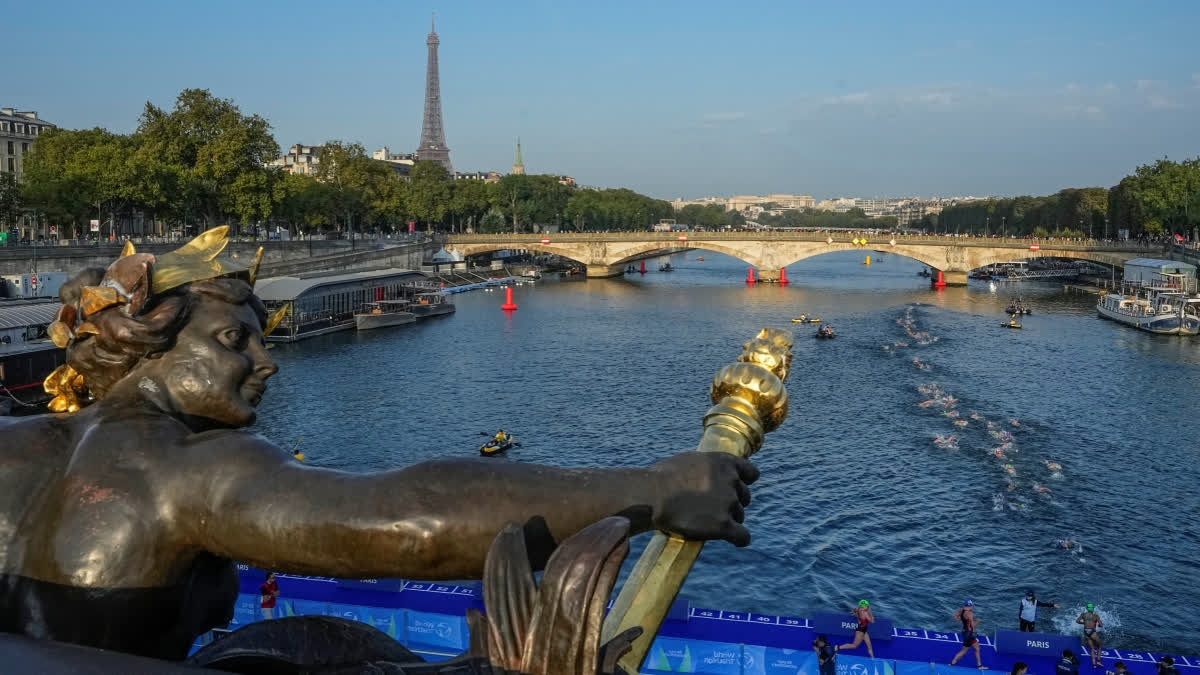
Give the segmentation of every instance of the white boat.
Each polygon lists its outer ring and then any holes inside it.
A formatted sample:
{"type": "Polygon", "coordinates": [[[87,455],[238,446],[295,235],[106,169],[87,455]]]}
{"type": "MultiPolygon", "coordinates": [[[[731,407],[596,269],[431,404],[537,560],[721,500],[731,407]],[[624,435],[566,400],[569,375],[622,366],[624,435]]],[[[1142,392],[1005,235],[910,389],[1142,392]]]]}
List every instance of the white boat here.
{"type": "Polygon", "coordinates": [[[408,310],[411,302],[407,300],[387,300],[368,303],[364,306],[363,311],[355,314],[356,330],[367,330],[416,322],[417,315],[408,310]]]}
{"type": "Polygon", "coordinates": [[[1148,290],[1117,293],[1109,293],[1100,297],[1096,307],[1099,316],[1126,324],[1151,333],[1169,335],[1200,335],[1200,299],[1178,291],[1147,289],[1148,290]]]}
{"type": "Polygon", "coordinates": [[[542,279],[542,274],[536,269],[531,269],[524,272],[522,276],[529,279],[538,280],[542,279]]]}
{"type": "Polygon", "coordinates": [[[419,293],[410,306],[410,311],[415,314],[418,319],[455,312],[456,308],[453,302],[444,294],[440,292],[419,293]]]}

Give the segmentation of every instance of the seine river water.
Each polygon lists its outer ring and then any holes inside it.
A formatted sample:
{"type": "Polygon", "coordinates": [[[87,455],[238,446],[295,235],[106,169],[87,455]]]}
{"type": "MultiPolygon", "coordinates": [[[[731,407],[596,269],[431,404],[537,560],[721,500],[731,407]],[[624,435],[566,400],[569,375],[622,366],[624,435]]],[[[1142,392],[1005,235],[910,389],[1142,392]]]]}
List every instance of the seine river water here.
{"type": "Polygon", "coordinates": [[[1092,294],[1065,294],[1057,283],[987,284],[933,291],[913,260],[890,256],[864,267],[861,255],[841,252],[807,260],[788,268],[791,286],[744,285],[745,264],[731,258],[692,251],[669,258],[678,271],[583,282],[546,281],[514,290],[520,309],[510,316],[499,309],[503,295],[477,291],[456,296],[457,314],[397,329],[332,335],[272,350],[281,367],[263,404],[257,429],[287,448],[299,440],[312,465],[374,471],[446,456],[476,456],[481,431],[512,430],[523,446],[500,460],[582,466],[643,465],[695,446],[714,371],[735,359],[742,343],[764,325],[796,329],[790,416],[754,459],[763,472],[747,515],[754,542],[744,550],[720,543],[707,546],[682,592],[697,606],[792,615],[847,609],[861,598],[901,626],[953,629],[952,613],[968,596],[976,602],[982,630],[1016,629],[1019,598],[1028,587],[1063,608],[1040,610],[1039,628],[1067,632],[1087,601],[1096,603],[1106,624],[1106,646],[1199,654],[1200,554],[1200,341],[1154,336],[1096,318],[1092,294]],[[1035,307],[1020,331],[1000,328],[1005,304],[1018,293],[1035,307]],[[803,311],[832,322],[839,335],[832,341],[811,339],[813,329],[788,322],[803,311]]]}

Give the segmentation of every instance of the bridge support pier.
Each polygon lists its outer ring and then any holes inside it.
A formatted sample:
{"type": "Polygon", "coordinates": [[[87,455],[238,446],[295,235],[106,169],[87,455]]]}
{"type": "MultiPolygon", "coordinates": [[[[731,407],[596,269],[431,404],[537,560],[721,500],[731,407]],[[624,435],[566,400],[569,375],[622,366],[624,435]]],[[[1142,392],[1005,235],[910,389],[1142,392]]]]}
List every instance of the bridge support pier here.
{"type": "Polygon", "coordinates": [[[771,269],[771,268],[760,267],[758,270],[758,280],[763,283],[778,283],[780,280],[780,268],[771,269]]]}
{"type": "Polygon", "coordinates": [[[609,265],[597,264],[599,265],[588,264],[586,267],[586,276],[589,278],[605,278],[622,276],[624,272],[625,266],[620,264],[616,265],[609,265]]]}
{"type": "Polygon", "coordinates": [[[968,281],[967,272],[949,271],[936,271],[932,281],[933,285],[937,287],[948,286],[966,286],[968,281]]]}

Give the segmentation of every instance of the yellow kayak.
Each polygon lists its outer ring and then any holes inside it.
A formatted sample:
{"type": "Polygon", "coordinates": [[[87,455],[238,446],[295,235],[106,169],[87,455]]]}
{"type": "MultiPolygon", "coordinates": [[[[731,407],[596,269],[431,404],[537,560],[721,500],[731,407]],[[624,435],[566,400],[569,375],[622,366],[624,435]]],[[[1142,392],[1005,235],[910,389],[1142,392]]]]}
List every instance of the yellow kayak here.
{"type": "Polygon", "coordinates": [[[513,447],[514,442],[511,434],[507,434],[503,444],[497,444],[494,439],[483,445],[479,449],[481,455],[488,456],[499,454],[513,447]]]}
{"type": "Polygon", "coordinates": [[[822,319],[818,318],[792,318],[791,321],[793,323],[820,323],[822,319]]]}

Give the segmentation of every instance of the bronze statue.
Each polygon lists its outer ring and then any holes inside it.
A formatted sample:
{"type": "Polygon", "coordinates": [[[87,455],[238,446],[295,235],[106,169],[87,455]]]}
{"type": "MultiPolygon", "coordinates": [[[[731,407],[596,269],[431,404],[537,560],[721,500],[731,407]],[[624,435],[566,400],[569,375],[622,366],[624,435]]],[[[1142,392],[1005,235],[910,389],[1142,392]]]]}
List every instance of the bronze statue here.
{"type": "Polygon", "coordinates": [[[277,370],[265,347],[266,311],[252,291],[258,260],[244,267],[216,259],[227,239],[219,227],[175,252],[157,257],[128,250],[108,270],[88,269],[62,288],[63,308],[50,333],[67,351],[67,365],[46,380],[57,414],[0,420],[0,631],[176,660],[183,658],[196,635],[230,620],[238,586],[233,560],[285,572],[346,577],[479,578],[490,542],[505,526],[543,515],[548,527],[524,529],[532,567],[539,570],[558,542],[608,516],[623,515],[632,534],[657,529],[696,540],[723,539],[744,547],[751,538],[742,523],[757,471],[748,460],[720,453],[682,453],[646,468],[572,469],[464,458],[428,462],[395,471],[360,475],[303,464],[265,438],[239,429],[252,423],[269,379],[277,370]]]}

